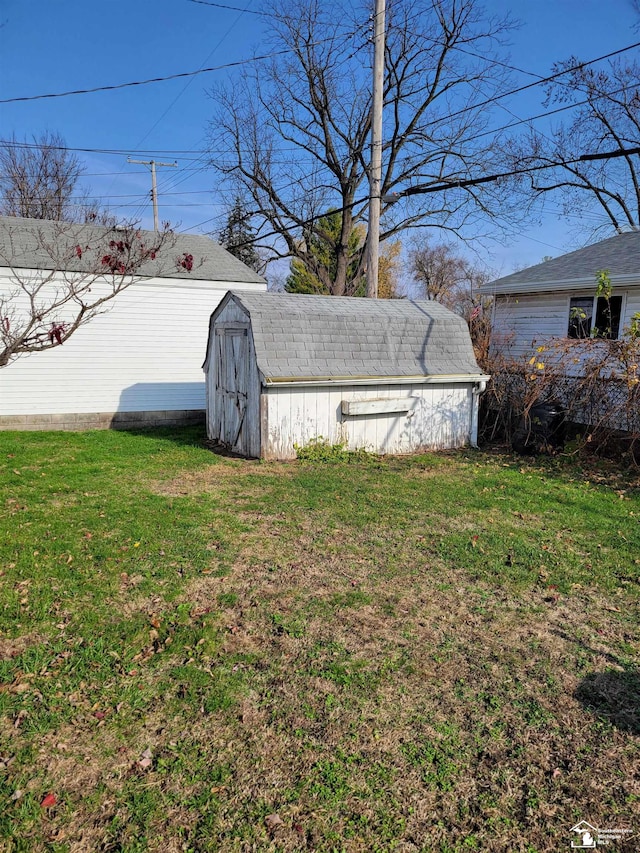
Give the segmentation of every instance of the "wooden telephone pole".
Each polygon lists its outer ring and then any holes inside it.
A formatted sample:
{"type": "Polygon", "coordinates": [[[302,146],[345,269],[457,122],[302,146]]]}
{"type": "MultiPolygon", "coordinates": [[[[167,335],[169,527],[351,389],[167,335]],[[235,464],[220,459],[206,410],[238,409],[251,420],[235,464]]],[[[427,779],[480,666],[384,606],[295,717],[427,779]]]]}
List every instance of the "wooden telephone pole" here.
{"type": "Polygon", "coordinates": [[[374,29],[374,50],[371,149],[369,209],[369,223],[366,253],[366,297],[378,298],[379,239],[381,196],[382,148],[382,126],[385,42],[385,0],[375,0],[374,29]]]}
{"type": "Polygon", "coordinates": [[[135,159],[128,158],[128,163],[144,165],[151,168],[152,184],[151,196],[153,205],[154,227],[154,231],[159,232],[158,207],[157,193],[156,172],[156,167],[177,167],[177,162],[169,163],[157,162],[153,160],[149,161],[133,160],[135,159]]]}

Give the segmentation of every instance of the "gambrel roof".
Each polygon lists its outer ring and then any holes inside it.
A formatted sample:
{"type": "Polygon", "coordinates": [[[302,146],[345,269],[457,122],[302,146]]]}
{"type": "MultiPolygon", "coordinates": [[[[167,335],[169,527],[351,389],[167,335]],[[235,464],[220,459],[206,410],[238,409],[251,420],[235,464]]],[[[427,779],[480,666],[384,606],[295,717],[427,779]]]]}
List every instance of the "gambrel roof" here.
{"type": "MultiPolygon", "coordinates": [[[[64,269],[71,272],[92,273],[96,271],[96,254],[89,252],[78,257],[73,250],[76,245],[94,247],[107,246],[110,239],[122,238],[122,230],[97,225],[60,222],[45,220],[0,216],[0,265],[18,269],[60,269],[60,259],[66,258],[64,269]]],[[[250,284],[265,284],[265,280],[209,237],[192,234],[172,234],[156,260],[148,260],[136,269],[136,276],[250,284]],[[193,256],[193,267],[190,272],[177,262],[186,255],[193,256]]],[[[140,229],[141,240],[148,246],[152,246],[158,234],[140,229]]]]}
{"type": "Polygon", "coordinates": [[[242,309],[250,322],[258,367],[264,382],[304,381],[342,379],[405,378],[479,376],[481,372],[476,363],[466,321],[434,301],[382,300],[363,298],[244,292],[228,292],[210,319],[212,325],[231,300],[242,309]]]}
{"type": "Polygon", "coordinates": [[[536,265],[516,272],[486,284],[480,288],[481,292],[492,294],[523,293],[541,291],[582,289],[586,286],[595,289],[597,272],[607,270],[613,283],[622,285],[632,283],[640,284],[640,232],[636,230],[620,234],[536,265]]]}

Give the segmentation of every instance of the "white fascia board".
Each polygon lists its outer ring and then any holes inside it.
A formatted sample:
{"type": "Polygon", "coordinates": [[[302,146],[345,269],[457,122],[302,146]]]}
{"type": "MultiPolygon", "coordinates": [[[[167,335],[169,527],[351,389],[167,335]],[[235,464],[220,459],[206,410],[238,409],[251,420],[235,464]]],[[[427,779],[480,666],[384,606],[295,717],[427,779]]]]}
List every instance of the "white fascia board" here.
{"type": "Polygon", "coordinates": [[[268,377],[263,378],[263,384],[269,387],[298,387],[321,386],[331,387],[342,386],[392,385],[441,384],[475,384],[489,381],[490,376],[483,374],[451,374],[449,375],[434,375],[426,376],[422,375],[394,377],[348,377],[295,379],[283,378],[276,379],[268,377]]]}
{"type": "MultiPolygon", "coordinates": [[[[479,292],[486,295],[525,295],[544,292],[571,291],[590,289],[595,292],[596,283],[596,271],[592,276],[573,279],[558,280],[541,282],[531,281],[515,284],[504,284],[488,283],[480,286],[479,292]]],[[[610,279],[612,286],[617,287],[640,286],[640,270],[637,274],[611,275],[610,279]]]]}
{"type": "Polygon", "coordinates": [[[267,288],[266,283],[252,282],[254,283],[229,281],[215,281],[204,279],[164,278],[146,278],[142,277],[134,283],[142,285],[152,285],[162,287],[169,287],[173,288],[180,287],[198,289],[209,289],[225,292],[229,290],[247,290],[259,292],[265,292],[267,288]]]}

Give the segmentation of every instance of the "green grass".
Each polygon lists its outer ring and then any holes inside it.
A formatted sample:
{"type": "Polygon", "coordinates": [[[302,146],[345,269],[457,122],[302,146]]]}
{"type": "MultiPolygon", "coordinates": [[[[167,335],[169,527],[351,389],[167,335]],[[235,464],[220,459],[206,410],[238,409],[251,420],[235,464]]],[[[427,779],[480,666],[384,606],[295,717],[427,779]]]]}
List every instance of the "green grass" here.
{"type": "Polygon", "coordinates": [[[636,473],[560,458],[530,462],[495,453],[465,452],[386,460],[321,449],[294,464],[265,464],[220,458],[207,451],[197,430],[138,433],[1,433],[0,443],[0,850],[15,851],[389,851],[544,850],[569,848],[571,826],[581,819],[603,827],[637,825],[639,804],[632,780],[639,747],[638,603],[640,495],[636,473]],[[49,792],[57,799],[50,808],[40,805],[49,792]]]}

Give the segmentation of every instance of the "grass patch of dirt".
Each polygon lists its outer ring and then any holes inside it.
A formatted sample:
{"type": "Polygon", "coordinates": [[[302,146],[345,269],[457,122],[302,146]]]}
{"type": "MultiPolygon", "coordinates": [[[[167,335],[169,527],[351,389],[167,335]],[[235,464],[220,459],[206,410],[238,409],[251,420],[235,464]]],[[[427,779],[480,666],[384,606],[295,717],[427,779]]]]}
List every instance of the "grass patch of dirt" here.
{"type": "MultiPolygon", "coordinates": [[[[56,465],[52,483],[8,476],[0,491],[5,526],[0,612],[5,616],[0,644],[0,849],[11,851],[336,851],[544,851],[570,848],[572,826],[582,819],[598,827],[637,827],[640,799],[637,765],[640,731],[638,572],[640,501],[632,477],[580,470],[569,460],[526,464],[501,454],[460,453],[358,463],[265,464],[213,458],[187,436],[69,434],[52,439],[56,465]],[[51,515],[51,497],[69,495],[51,515]]],[[[35,436],[0,434],[0,460],[10,458],[10,471],[46,467],[47,443],[35,436]]],[[[635,851],[635,837],[612,849],[635,851]]]]}

